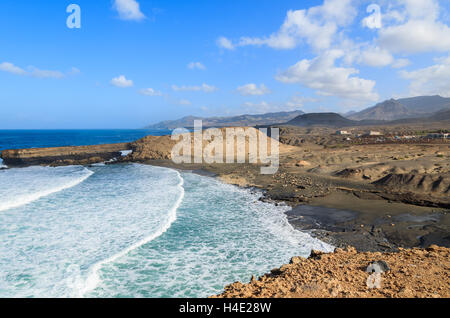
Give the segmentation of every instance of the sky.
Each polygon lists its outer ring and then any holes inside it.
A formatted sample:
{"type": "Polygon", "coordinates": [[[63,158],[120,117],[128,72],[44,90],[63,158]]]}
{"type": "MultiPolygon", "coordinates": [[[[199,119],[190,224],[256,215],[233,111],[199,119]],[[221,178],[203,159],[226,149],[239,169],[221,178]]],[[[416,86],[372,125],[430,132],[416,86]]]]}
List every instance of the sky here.
{"type": "Polygon", "coordinates": [[[308,112],[345,112],[364,109],[386,99],[425,95],[438,95],[450,97],[450,1],[446,0],[294,0],[95,0],[1,0],[0,6],[0,129],[77,129],[138,128],[164,120],[176,119],[189,115],[209,117],[297,110],[308,112]]]}

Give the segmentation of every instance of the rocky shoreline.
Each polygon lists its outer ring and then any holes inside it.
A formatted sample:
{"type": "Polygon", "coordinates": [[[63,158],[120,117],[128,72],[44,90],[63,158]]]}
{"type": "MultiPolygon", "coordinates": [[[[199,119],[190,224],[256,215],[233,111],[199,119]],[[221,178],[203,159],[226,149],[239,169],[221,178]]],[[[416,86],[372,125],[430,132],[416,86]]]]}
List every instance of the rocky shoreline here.
{"type": "Polygon", "coordinates": [[[132,149],[130,143],[119,143],[117,144],[109,144],[86,146],[64,147],[42,148],[22,149],[6,150],[2,151],[1,156],[5,165],[12,167],[19,167],[35,165],[66,166],[64,165],[84,165],[96,163],[113,160],[121,157],[122,155],[121,151],[127,151],[132,149]]]}
{"type": "Polygon", "coordinates": [[[258,278],[252,277],[250,283],[244,284],[237,282],[226,287],[223,293],[212,298],[446,298],[450,297],[449,277],[450,261],[450,249],[432,245],[426,249],[402,249],[394,253],[367,252],[361,253],[351,246],[344,249],[338,248],[332,253],[325,254],[314,250],[308,259],[299,257],[292,258],[290,264],[274,269],[269,273],[258,278]],[[374,270],[379,273],[372,272],[374,268],[373,264],[384,264],[382,268],[374,270]]]}

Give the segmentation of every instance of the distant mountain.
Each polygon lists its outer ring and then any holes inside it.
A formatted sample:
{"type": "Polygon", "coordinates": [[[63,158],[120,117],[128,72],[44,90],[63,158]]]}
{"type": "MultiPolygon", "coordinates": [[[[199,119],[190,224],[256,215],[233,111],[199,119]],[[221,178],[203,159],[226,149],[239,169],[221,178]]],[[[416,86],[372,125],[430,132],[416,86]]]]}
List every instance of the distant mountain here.
{"type": "Polygon", "coordinates": [[[354,120],[385,120],[390,121],[394,120],[410,118],[427,117],[438,111],[445,109],[450,109],[450,98],[444,98],[440,96],[418,96],[420,97],[405,98],[396,100],[394,99],[388,100],[354,114],[347,115],[347,118],[354,120]]]}
{"type": "Polygon", "coordinates": [[[351,120],[336,113],[310,113],[301,115],[287,122],[283,125],[297,126],[302,127],[320,126],[336,128],[343,127],[365,126],[388,125],[396,125],[400,124],[403,125],[421,123],[450,122],[450,109],[445,109],[430,115],[422,116],[389,121],[383,120],[351,120]]]}
{"type": "Polygon", "coordinates": [[[438,112],[437,112],[428,118],[429,120],[436,121],[449,121],[450,119],[450,109],[445,109],[438,112]]]}
{"type": "Polygon", "coordinates": [[[391,99],[370,108],[364,110],[355,114],[348,116],[348,118],[355,120],[393,120],[403,118],[414,117],[415,113],[411,111],[405,106],[393,99],[391,99]]]}
{"type": "Polygon", "coordinates": [[[408,98],[399,99],[398,102],[405,106],[410,110],[415,112],[419,114],[429,114],[437,112],[446,109],[450,109],[450,98],[444,98],[438,95],[433,96],[423,96],[408,98]]]}
{"type": "Polygon", "coordinates": [[[359,122],[348,119],[336,113],[310,113],[308,114],[301,115],[287,122],[286,125],[301,126],[301,127],[314,126],[341,127],[349,126],[353,126],[359,122]]]}
{"type": "Polygon", "coordinates": [[[214,117],[208,118],[189,116],[177,120],[165,121],[145,127],[147,129],[174,129],[182,127],[189,128],[194,127],[194,120],[203,120],[203,127],[215,127],[238,126],[245,126],[268,125],[278,124],[286,122],[304,113],[304,112],[297,110],[298,111],[269,113],[257,115],[244,115],[229,117],[214,117]]]}
{"type": "Polygon", "coordinates": [[[350,111],[349,111],[345,113],[338,113],[341,115],[348,118],[349,117],[352,115],[357,113],[357,111],[352,110],[350,111]]]}
{"type": "Polygon", "coordinates": [[[406,119],[402,119],[389,122],[391,124],[403,124],[424,123],[442,122],[446,122],[450,121],[450,109],[445,109],[434,113],[430,117],[428,113],[425,117],[419,117],[406,119]]]}

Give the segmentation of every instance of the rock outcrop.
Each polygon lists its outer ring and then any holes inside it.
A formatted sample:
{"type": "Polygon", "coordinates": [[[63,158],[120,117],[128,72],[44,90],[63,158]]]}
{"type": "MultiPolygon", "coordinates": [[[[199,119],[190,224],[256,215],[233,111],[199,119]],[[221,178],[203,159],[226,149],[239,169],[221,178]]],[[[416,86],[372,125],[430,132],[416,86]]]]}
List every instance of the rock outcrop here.
{"type": "Polygon", "coordinates": [[[10,167],[17,166],[40,165],[62,166],[63,165],[90,164],[122,158],[121,150],[132,150],[130,143],[119,143],[117,144],[113,144],[86,146],[66,147],[44,148],[21,149],[11,150],[6,150],[2,151],[1,156],[5,164],[10,167]]]}
{"type": "Polygon", "coordinates": [[[450,278],[449,274],[450,260],[450,249],[433,245],[426,249],[402,249],[396,253],[359,253],[354,248],[338,249],[333,253],[325,254],[314,250],[309,258],[294,257],[289,264],[274,270],[258,279],[254,279],[248,284],[237,282],[226,287],[224,293],[214,297],[225,298],[322,298],[347,297],[370,298],[391,297],[410,298],[414,297],[439,298],[445,298],[450,297],[450,278]],[[375,262],[385,264],[378,278],[376,274],[367,272],[367,268],[375,262]]]}

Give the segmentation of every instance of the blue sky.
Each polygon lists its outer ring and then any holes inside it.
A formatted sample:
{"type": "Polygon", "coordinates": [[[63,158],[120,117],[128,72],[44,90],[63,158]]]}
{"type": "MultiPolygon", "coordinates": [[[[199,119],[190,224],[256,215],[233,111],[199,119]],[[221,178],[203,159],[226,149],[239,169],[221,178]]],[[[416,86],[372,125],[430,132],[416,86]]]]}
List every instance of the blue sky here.
{"type": "Polygon", "coordinates": [[[113,128],[138,128],[161,120],[174,119],[187,115],[211,116],[301,109],[308,112],[334,111],[339,112],[365,108],[385,99],[408,96],[441,94],[450,98],[450,1],[412,0],[387,1],[383,0],[295,0],[205,0],[201,1],[93,0],[1,0],[0,5],[0,129],[113,128]],[[69,29],[65,23],[69,15],[65,10],[71,2],[81,7],[81,28],[69,29]],[[377,5],[366,12],[370,4],[377,5]]]}

